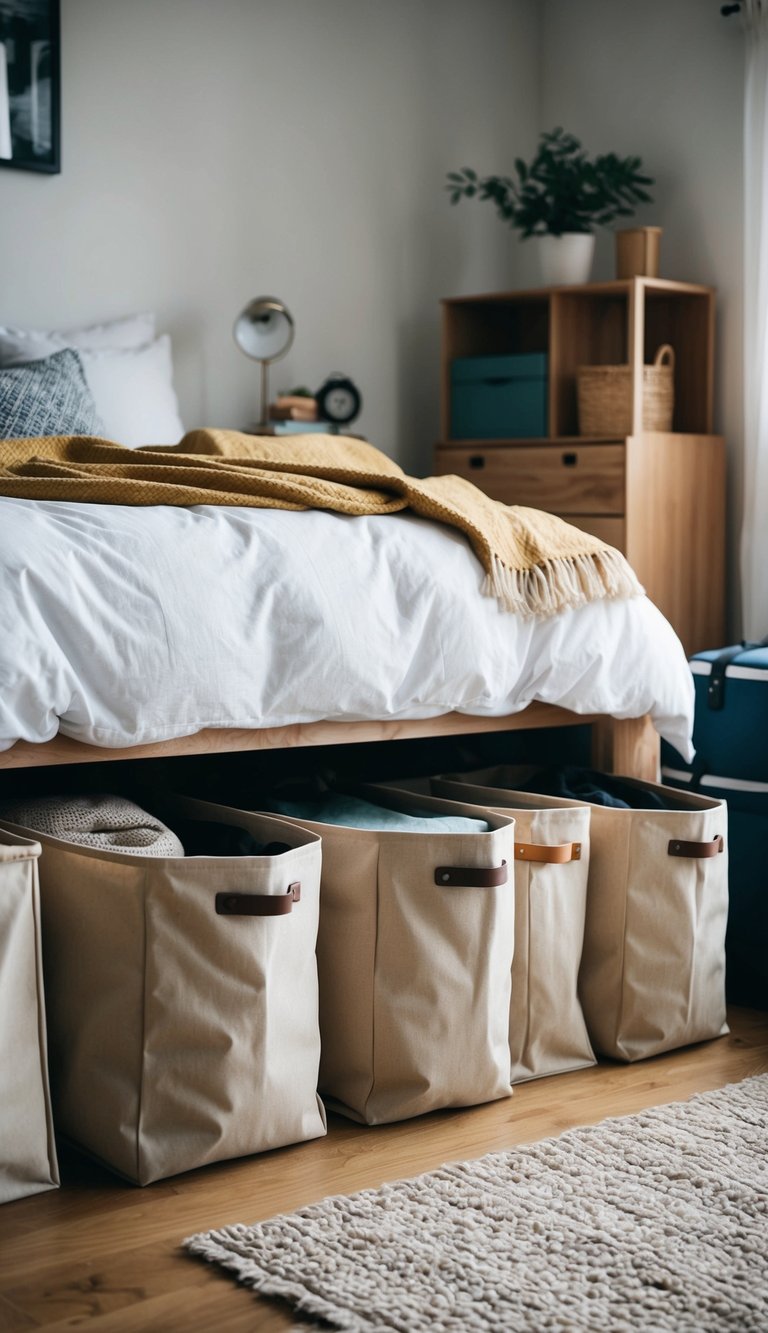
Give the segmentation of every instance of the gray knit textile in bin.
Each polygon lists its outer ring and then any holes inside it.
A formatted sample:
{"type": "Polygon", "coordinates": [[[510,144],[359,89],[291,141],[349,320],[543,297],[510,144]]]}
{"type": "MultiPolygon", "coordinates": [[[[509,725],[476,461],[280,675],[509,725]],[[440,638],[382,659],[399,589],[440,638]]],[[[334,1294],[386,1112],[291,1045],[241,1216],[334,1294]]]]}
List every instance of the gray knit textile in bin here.
{"type": "Polygon", "coordinates": [[[91,848],[167,857],[184,857],[184,848],[177,836],[161,821],[130,800],[114,794],[70,796],[52,796],[0,802],[0,820],[25,827],[38,833],[91,848]]]}

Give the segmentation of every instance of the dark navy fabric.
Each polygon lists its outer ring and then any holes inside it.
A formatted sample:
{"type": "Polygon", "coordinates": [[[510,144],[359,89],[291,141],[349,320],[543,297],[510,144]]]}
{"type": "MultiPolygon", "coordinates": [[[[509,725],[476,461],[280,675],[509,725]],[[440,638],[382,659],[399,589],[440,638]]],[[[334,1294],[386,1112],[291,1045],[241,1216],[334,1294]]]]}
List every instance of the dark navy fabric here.
{"type": "Polygon", "coordinates": [[[644,809],[670,809],[670,802],[657,793],[636,788],[617,777],[593,770],[571,766],[544,768],[521,788],[524,790],[567,799],[574,799],[608,807],[644,809]]]}

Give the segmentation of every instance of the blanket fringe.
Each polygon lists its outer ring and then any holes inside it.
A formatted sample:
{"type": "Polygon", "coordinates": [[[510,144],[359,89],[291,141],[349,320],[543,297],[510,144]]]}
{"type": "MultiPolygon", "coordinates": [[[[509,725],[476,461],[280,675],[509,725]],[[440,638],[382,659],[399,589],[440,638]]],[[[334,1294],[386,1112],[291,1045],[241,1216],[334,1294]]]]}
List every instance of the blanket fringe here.
{"type": "Polygon", "coordinates": [[[503,610],[517,613],[524,618],[552,616],[566,609],[574,609],[596,600],[625,598],[643,595],[644,590],[624,556],[612,547],[603,551],[549,560],[528,570],[512,570],[494,556],[491,570],[484,579],[483,594],[496,597],[503,610]]]}

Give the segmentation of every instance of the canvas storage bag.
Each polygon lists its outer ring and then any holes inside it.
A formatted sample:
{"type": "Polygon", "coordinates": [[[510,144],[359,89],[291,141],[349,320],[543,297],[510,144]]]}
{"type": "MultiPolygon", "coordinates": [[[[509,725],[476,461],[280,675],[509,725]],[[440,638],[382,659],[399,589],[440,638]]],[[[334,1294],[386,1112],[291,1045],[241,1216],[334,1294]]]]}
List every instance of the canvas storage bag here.
{"type": "Polygon", "coordinates": [[[504,802],[486,799],[486,792],[492,788],[495,770],[486,770],[470,775],[456,774],[430,780],[434,794],[515,815],[515,947],[513,959],[509,1032],[512,1083],[592,1065],[595,1060],[578,994],[578,976],[583,947],[590,857],[590,809],[582,805],[570,805],[534,795],[504,793],[504,802]]]}
{"type": "MultiPolygon", "coordinates": [[[[511,964],[514,945],[514,896],[511,872],[514,853],[514,819],[487,814],[488,832],[457,833],[380,831],[301,821],[305,828],[322,836],[323,856],[318,958],[321,1040],[320,1090],[328,1105],[354,1119],[372,1125],[408,1118],[442,1107],[475,1105],[510,1095],[508,1027],[511,964]]],[[[396,810],[478,818],[478,812],[464,804],[373,790],[362,793],[396,810]]]]}
{"type": "Polygon", "coordinates": [[[160,816],[172,825],[173,816],[239,825],[261,842],[290,843],[290,850],[274,856],[167,857],[102,851],[43,835],[40,879],[53,1098],[57,1129],[126,1178],[141,1185],[199,1166],[317,1137],[325,1132],[324,1112],[316,1093],[319,1056],[315,946],[319,907],[320,843],[317,836],[279,821],[191,800],[164,800],[160,816]]]}
{"type": "MultiPolygon", "coordinates": [[[[633,1061],[727,1033],[725,1006],[725,938],[728,904],[727,809],[723,801],[625,777],[621,783],[665,802],[666,809],[616,808],[590,803],[591,843],[583,955],[579,976],[579,994],[592,1043],[598,1052],[625,1061],[633,1061]]],[[[479,788],[482,801],[501,808],[531,795],[513,788],[521,779],[521,769],[496,768],[493,785],[479,788]]]]}
{"type": "Polygon", "coordinates": [[[59,1178],[51,1115],[47,1062],[47,1049],[40,933],[40,909],[38,879],[39,842],[0,831],[0,1204],[57,1187],[59,1178]]]}

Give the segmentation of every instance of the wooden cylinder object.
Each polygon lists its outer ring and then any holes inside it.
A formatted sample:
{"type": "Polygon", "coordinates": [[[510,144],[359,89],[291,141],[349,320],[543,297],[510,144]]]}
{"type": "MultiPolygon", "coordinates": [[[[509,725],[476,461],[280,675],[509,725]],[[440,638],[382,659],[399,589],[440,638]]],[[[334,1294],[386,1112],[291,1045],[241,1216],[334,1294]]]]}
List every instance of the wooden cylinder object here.
{"type": "Polygon", "coordinates": [[[623,279],[643,276],[656,278],[659,274],[659,258],[662,227],[640,227],[620,230],[615,233],[616,251],[616,273],[618,279],[623,279]]]}

